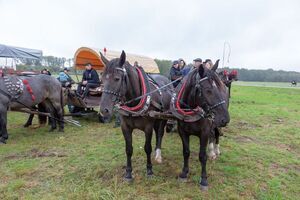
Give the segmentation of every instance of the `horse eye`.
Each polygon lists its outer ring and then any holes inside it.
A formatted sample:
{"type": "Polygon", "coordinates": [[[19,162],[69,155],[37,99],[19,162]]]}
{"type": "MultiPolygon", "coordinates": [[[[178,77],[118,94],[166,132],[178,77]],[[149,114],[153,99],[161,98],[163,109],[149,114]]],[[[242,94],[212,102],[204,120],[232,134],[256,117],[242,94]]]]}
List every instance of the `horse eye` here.
{"type": "Polygon", "coordinates": [[[207,94],[211,95],[212,94],[212,90],[207,90],[207,94]]]}
{"type": "Polygon", "coordinates": [[[115,77],[114,79],[115,81],[119,81],[121,79],[119,77],[115,77]]]}

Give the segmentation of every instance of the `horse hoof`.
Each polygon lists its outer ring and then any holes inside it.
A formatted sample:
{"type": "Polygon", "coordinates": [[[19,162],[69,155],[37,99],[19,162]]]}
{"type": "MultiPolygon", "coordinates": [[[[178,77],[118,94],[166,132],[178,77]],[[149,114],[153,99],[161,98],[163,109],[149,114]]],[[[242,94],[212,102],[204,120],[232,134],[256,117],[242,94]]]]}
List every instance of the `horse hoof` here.
{"type": "Polygon", "coordinates": [[[2,138],[0,138],[0,145],[6,144],[6,139],[2,138]]]}
{"type": "Polygon", "coordinates": [[[27,124],[26,124],[22,127],[27,128],[31,125],[27,124]]]}
{"type": "Polygon", "coordinates": [[[126,177],[122,178],[124,179],[124,181],[129,183],[133,182],[133,178],[132,177],[130,178],[126,177]]]}
{"type": "Polygon", "coordinates": [[[64,129],[60,129],[57,131],[63,133],[64,131],[64,129]]]}
{"type": "Polygon", "coordinates": [[[183,178],[185,177],[180,177],[179,175],[178,180],[179,181],[185,183],[186,183],[188,179],[186,178],[188,177],[183,178]]]}
{"type": "Polygon", "coordinates": [[[162,163],[161,149],[156,149],[155,161],[160,164],[162,163]]]}
{"type": "Polygon", "coordinates": [[[155,157],[155,161],[159,164],[163,163],[162,162],[162,158],[160,157],[155,157]]]}
{"type": "Polygon", "coordinates": [[[147,177],[148,179],[152,179],[154,176],[153,172],[152,174],[147,174],[147,177]]]}
{"type": "Polygon", "coordinates": [[[212,153],[208,155],[209,160],[215,160],[217,157],[218,156],[214,153],[212,153]]]}
{"type": "Polygon", "coordinates": [[[201,191],[208,191],[208,186],[205,186],[200,184],[200,187],[201,191]]]}

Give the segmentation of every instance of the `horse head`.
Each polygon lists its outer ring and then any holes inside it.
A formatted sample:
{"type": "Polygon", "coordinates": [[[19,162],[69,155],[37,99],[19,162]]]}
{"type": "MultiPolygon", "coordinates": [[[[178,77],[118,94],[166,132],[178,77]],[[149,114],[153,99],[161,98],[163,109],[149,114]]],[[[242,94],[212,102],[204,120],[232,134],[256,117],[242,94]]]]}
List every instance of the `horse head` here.
{"type": "Polygon", "coordinates": [[[194,106],[199,106],[204,109],[207,114],[213,115],[214,123],[217,127],[227,126],[226,125],[230,120],[228,109],[228,94],[227,89],[224,84],[216,73],[216,69],[218,68],[219,59],[210,70],[205,66],[201,64],[197,70],[194,74],[195,78],[191,78],[189,85],[191,87],[190,91],[188,88],[187,90],[190,96],[189,99],[194,99],[194,106]]]}
{"type": "Polygon", "coordinates": [[[105,59],[105,57],[101,54],[102,61],[103,61],[106,67],[103,74],[102,78],[103,84],[103,92],[101,97],[100,106],[100,112],[104,118],[109,118],[112,116],[113,110],[115,104],[120,102],[125,99],[127,95],[135,90],[134,86],[129,86],[129,80],[128,73],[133,71],[131,70],[132,66],[126,61],[126,54],[123,50],[119,58],[116,58],[109,61],[105,59]]]}

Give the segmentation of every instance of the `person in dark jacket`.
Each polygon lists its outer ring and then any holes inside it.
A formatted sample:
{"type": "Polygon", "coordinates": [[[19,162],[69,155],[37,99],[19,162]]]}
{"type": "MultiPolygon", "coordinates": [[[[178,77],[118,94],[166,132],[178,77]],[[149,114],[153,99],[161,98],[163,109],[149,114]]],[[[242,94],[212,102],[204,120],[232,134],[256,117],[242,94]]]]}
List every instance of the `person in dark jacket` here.
{"type": "MultiPolygon", "coordinates": [[[[171,68],[170,71],[170,77],[171,81],[174,81],[179,78],[182,77],[182,73],[180,67],[179,68],[179,63],[176,59],[175,62],[174,60],[171,68]]],[[[180,80],[179,80],[173,83],[174,88],[175,87],[177,87],[178,83],[179,85],[180,80]]]]}
{"type": "Polygon", "coordinates": [[[82,91],[82,87],[85,87],[85,89],[83,93],[82,98],[85,98],[88,94],[90,88],[96,88],[100,86],[100,81],[99,76],[96,70],[93,69],[91,63],[87,63],[85,66],[86,70],[83,73],[82,82],[78,84],[77,93],[79,95],[81,95],[82,91]]]}

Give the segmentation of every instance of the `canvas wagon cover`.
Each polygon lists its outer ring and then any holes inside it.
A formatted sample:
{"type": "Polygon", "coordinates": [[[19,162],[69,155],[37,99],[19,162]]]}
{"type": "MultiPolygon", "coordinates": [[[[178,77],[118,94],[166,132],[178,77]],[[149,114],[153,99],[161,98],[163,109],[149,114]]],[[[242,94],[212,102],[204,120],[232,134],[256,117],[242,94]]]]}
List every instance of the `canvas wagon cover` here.
{"type": "Polygon", "coordinates": [[[36,59],[40,59],[42,56],[42,52],[41,50],[31,49],[19,47],[8,46],[6,45],[0,44],[0,57],[9,58],[21,58],[36,59]]]}
{"type": "MultiPolygon", "coordinates": [[[[116,58],[120,58],[121,52],[108,50],[105,52],[102,50],[94,49],[96,48],[80,47],[76,52],[74,56],[74,62],[75,68],[79,70],[83,70],[85,66],[84,66],[87,62],[91,63],[94,69],[99,70],[104,70],[105,66],[101,59],[101,56],[99,52],[100,52],[109,60],[116,58]]],[[[148,73],[159,73],[159,69],[154,59],[144,56],[128,53],[126,53],[126,59],[132,66],[136,60],[143,69],[148,73]]]]}

